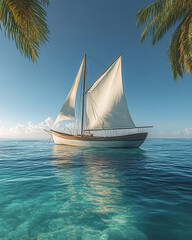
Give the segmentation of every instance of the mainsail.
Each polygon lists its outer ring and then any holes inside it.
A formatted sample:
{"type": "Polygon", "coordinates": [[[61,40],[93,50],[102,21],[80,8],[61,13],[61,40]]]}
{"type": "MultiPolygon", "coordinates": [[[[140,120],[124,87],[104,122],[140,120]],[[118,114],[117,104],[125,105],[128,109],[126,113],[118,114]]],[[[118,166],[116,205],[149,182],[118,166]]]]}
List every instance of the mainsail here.
{"type": "Polygon", "coordinates": [[[123,90],[122,78],[121,61],[121,55],[95,82],[86,92],[86,129],[92,130],[101,129],[107,129],[130,128],[134,128],[135,126],[131,117],[128,109],[126,99],[123,90]]]}
{"type": "Polygon", "coordinates": [[[74,120],[75,118],[75,100],[76,98],[77,90],[81,76],[84,62],[84,58],[83,60],[80,67],[77,75],[75,79],[71,89],[68,95],[60,112],[54,124],[58,123],[59,121],[68,120],[74,120]]]}

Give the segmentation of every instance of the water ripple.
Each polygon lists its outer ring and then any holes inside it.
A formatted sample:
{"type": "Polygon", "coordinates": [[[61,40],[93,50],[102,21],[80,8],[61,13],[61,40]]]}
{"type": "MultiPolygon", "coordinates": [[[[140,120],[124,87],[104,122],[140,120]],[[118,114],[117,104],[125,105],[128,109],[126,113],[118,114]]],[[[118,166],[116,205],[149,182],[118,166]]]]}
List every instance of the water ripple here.
{"type": "Polygon", "coordinates": [[[192,147],[192,140],[168,139],[154,139],[146,142],[142,149],[127,150],[123,149],[84,149],[61,146],[56,146],[37,140],[18,140],[0,141],[0,239],[39,239],[99,240],[166,240],[192,240],[192,234],[191,222],[192,216],[192,147]]]}

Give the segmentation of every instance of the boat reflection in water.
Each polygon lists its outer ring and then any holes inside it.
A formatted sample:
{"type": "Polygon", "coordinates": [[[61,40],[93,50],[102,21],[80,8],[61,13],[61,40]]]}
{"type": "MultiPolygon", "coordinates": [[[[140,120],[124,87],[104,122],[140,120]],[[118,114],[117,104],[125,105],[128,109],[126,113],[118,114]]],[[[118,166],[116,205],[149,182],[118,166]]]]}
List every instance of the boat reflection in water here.
{"type": "Polygon", "coordinates": [[[54,194],[54,198],[58,198],[58,212],[62,215],[63,223],[62,231],[63,237],[71,239],[142,239],[147,239],[145,235],[136,226],[136,220],[137,214],[132,206],[134,202],[134,193],[132,189],[129,189],[129,184],[132,174],[136,172],[138,168],[144,167],[145,163],[145,156],[143,151],[139,149],[132,150],[94,149],[80,149],[56,144],[53,148],[53,156],[51,164],[55,166],[54,171],[57,177],[59,187],[54,194]]]}

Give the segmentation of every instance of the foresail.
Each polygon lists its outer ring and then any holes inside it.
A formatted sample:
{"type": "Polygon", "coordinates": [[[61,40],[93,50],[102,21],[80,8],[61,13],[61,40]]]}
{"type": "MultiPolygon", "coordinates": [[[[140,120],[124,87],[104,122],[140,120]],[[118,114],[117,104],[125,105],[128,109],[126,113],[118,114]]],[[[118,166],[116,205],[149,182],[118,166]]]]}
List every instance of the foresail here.
{"type": "Polygon", "coordinates": [[[60,112],[54,124],[55,124],[61,121],[66,120],[74,120],[75,118],[75,102],[77,90],[81,76],[84,62],[84,58],[83,60],[80,67],[77,75],[74,81],[71,89],[68,95],[60,112]]]}
{"type": "Polygon", "coordinates": [[[121,63],[121,56],[120,56],[88,90],[86,93],[86,129],[105,129],[128,128],[134,128],[135,126],[128,110],[126,99],[123,90],[122,78],[121,63]]]}

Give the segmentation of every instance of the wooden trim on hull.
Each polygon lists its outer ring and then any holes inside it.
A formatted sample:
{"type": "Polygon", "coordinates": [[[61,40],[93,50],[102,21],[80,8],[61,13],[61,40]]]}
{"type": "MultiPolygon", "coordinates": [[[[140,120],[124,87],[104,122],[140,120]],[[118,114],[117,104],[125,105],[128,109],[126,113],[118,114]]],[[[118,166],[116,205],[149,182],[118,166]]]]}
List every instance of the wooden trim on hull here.
{"type": "Polygon", "coordinates": [[[59,132],[52,130],[50,130],[52,134],[55,144],[86,147],[101,147],[122,148],[137,148],[141,146],[145,140],[148,134],[147,132],[143,133],[132,134],[120,136],[107,137],[87,136],[71,135],[59,132]]]}

